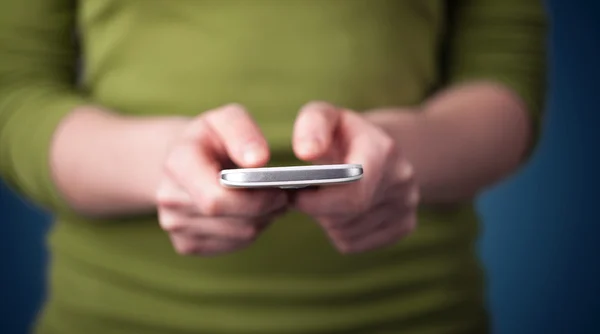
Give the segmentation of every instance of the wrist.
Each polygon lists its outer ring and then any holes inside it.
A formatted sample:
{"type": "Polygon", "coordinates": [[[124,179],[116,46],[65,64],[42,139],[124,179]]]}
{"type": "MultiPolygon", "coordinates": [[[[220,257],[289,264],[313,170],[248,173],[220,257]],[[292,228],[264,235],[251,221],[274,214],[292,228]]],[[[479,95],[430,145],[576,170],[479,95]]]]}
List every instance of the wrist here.
{"type": "Polygon", "coordinates": [[[63,197],[73,209],[84,215],[100,217],[105,216],[125,216],[153,212],[155,208],[155,193],[162,171],[162,165],[171,144],[187,124],[188,119],[168,117],[142,117],[124,116],[97,107],[79,107],[63,121],[55,133],[51,155],[51,166],[54,180],[63,197]]]}
{"type": "Polygon", "coordinates": [[[178,139],[190,122],[190,118],[176,117],[154,117],[150,118],[130,117],[124,117],[121,121],[121,132],[125,142],[133,143],[134,147],[139,147],[132,154],[132,164],[131,168],[134,173],[132,182],[136,187],[138,195],[142,201],[144,207],[151,207],[152,211],[156,206],[156,191],[163,174],[163,165],[170,149],[178,139]]]}
{"type": "MultiPolygon", "coordinates": [[[[429,191],[432,182],[435,178],[436,169],[439,164],[439,160],[436,153],[440,146],[436,140],[436,136],[431,134],[434,132],[428,113],[425,109],[409,108],[398,108],[382,111],[376,111],[369,113],[368,119],[382,130],[393,139],[399,152],[398,153],[400,158],[397,163],[402,164],[406,161],[412,166],[415,172],[415,177],[422,194],[423,200],[427,202],[429,195],[429,191]]],[[[403,166],[397,166],[398,169],[403,166]]]]}
{"type": "Polygon", "coordinates": [[[416,137],[420,137],[426,126],[426,120],[427,116],[424,110],[415,108],[396,108],[392,109],[374,110],[364,114],[367,120],[382,130],[393,139],[398,144],[399,148],[406,146],[407,142],[414,142],[416,137]]]}

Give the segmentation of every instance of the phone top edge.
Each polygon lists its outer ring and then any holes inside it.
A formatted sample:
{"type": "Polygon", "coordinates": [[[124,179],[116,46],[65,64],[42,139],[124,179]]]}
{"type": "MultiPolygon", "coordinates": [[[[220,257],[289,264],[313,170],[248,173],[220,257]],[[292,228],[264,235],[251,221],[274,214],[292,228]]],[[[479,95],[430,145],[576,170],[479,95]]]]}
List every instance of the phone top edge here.
{"type": "Polygon", "coordinates": [[[310,170],[321,170],[344,169],[361,169],[363,168],[361,164],[332,164],[328,165],[318,165],[296,166],[270,167],[249,168],[229,169],[221,170],[220,175],[243,172],[246,173],[258,172],[271,171],[287,171],[310,170]]]}

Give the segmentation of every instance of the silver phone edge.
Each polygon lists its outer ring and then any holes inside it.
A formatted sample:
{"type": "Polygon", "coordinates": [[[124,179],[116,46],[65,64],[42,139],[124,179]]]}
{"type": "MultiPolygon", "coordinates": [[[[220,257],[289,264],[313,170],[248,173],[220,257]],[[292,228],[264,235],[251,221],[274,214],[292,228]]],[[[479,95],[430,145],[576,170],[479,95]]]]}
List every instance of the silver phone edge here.
{"type": "Polygon", "coordinates": [[[246,189],[255,188],[297,188],[314,186],[325,185],[331,185],[348,183],[360,180],[363,176],[362,172],[359,175],[333,179],[313,180],[294,181],[272,182],[252,182],[254,183],[232,181],[220,178],[220,184],[226,187],[231,188],[248,188],[246,189]]]}
{"type": "Polygon", "coordinates": [[[252,173],[270,171],[278,171],[311,170],[316,170],[323,169],[327,170],[336,169],[353,169],[358,168],[362,171],[363,166],[360,164],[332,164],[328,165],[318,165],[296,166],[270,167],[249,168],[231,169],[225,169],[220,172],[220,176],[226,175],[228,174],[244,172],[245,173],[252,173]]]}

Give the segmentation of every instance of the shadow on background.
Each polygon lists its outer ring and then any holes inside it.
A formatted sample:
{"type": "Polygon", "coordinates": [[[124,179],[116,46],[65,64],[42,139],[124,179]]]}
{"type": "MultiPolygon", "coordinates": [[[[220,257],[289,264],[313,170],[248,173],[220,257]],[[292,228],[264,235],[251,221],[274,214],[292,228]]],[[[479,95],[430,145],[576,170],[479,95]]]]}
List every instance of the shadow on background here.
{"type": "MultiPolygon", "coordinates": [[[[600,313],[596,302],[600,299],[600,262],[596,258],[600,253],[600,227],[597,217],[597,188],[600,166],[592,157],[600,152],[594,145],[600,143],[598,88],[600,76],[599,53],[593,45],[600,40],[600,2],[554,0],[549,2],[554,24],[554,30],[551,43],[552,50],[551,91],[544,135],[533,161],[518,175],[485,194],[479,202],[480,211],[484,219],[481,253],[489,275],[489,294],[495,334],[549,333],[600,333],[600,327],[596,318],[600,313]]],[[[45,293],[45,268],[46,258],[44,236],[49,226],[48,218],[26,205],[0,186],[0,271],[0,333],[23,334],[35,315],[45,293]]]]}

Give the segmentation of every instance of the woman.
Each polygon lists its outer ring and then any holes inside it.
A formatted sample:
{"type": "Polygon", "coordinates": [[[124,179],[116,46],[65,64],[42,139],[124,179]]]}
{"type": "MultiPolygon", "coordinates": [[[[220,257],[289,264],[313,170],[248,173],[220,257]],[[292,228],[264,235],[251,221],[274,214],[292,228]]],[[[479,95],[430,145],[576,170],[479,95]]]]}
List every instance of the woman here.
{"type": "Polygon", "coordinates": [[[56,225],[50,236],[52,259],[49,299],[35,329],[40,333],[481,333],[487,330],[482,277],[474,249],[478,221],[471,202],[479,192],[517,169],[534,145],[544,92],[545,16],[541,1],[498,0],[324,1],[290,0],[221,1],[11,0],[0,3],[0,167],[3,178],[24,195],[55,213],[56,225]],[[365,177],[355,184],[290,193],[283,190],[226,190],[216,183],[219,169],[234,166],[291,165],[299,163],[362,163],[365,177]],[[81,84],[76,84],[76,64],[82,56],[81,84]],[[76,48],[71,32],[78,31],[81,48],[76,48]]]}

